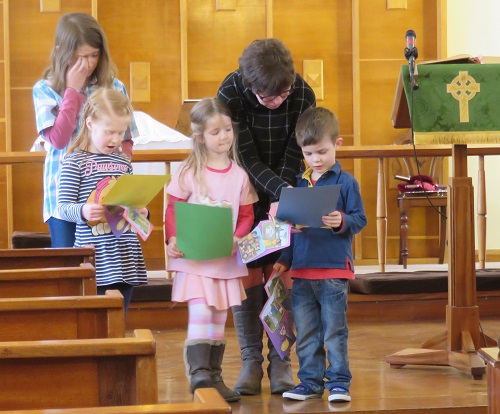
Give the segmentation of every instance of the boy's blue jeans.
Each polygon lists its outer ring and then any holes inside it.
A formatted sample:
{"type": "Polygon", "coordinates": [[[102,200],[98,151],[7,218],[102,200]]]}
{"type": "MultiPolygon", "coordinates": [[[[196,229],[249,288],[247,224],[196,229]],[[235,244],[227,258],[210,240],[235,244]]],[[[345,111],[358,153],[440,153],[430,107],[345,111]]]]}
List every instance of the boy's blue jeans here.
{"type": "Polygon", "coordinates": [[[299,362],[298,376],[300,381],[316,393],[322,394],[324,388],[331,389],[338,386],[349,390],[352,377],[349,367],[348,352],[348,330],[346,317],[347,305],[348,280],[342,279],[309,280],[296,278],[293,282],[292,293],[293,313],[297,331],[296,350],[299,362]],[[328,362],[328,368],[326,364],[326,358],[328,362]],[[325,353],[325,344],[327,349],[325,353]]]}

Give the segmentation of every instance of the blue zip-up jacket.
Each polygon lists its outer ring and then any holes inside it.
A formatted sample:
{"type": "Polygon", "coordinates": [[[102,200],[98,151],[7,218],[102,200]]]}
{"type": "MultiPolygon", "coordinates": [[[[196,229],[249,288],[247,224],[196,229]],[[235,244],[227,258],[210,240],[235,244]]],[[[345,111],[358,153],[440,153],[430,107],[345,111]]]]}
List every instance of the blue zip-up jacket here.
{"type": "MultiPolygon", "coordinates": [[[[315,186],[341,185],[339,198],[336,207],[330,211],[340,211],[342,215],[342,225],[339,229],[303,227],[299,233],[292,233],[291,245],[283,250],[278,261],[293,269],[308,268],[321,268],[350,269],[354,271],[352,252],[352,246],[353,236],[358,233],[366,226],[367,222],[358,182],[352,175],[342,169],[340,164],[337,160],[335,165],[323,174],[317,181],[315,186]]],[[[304,176],[309,176],[307,171],[298,175],[297,187],[309,187],[309,180],[304,176]]]]}

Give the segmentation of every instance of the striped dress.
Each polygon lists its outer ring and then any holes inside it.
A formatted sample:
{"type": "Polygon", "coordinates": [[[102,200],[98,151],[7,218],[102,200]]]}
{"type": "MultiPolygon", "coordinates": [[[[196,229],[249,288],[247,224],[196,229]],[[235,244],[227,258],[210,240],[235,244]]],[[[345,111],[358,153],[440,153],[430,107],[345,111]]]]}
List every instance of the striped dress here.
{"type": "Polygon", "coordinates": [[[145,264],[141,247],[137,234],[129,229],[118,238],[112,233],[104,217],[100,222],[87,222],[82,216],[82,208],[87,203],[97,203],[109,190],[119,176],[132,173],[132,167],[130,161],[124,156],[115,154],[107,155],[79,151],[65,156],[60,176],[57,199],[59,212],[62,218],[67,221],[76,222],[76,235],[74,248],[93,244],[95,250],[96,272],[97,286],[103,286],[115,283],[123,282],[133,285],[147,284],[147,277],[145,264]]]}

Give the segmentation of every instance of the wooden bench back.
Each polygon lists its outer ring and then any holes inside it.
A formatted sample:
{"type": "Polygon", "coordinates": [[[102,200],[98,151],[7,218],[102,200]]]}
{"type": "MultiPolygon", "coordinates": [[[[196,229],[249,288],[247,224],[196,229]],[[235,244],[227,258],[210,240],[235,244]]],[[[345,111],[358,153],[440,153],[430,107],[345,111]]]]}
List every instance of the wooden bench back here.
{"type": "Polygon", "coordinates": [[[59,296],[73,296],[96,295],[97,291],[94,266],[89,263],[83,263],[74,267],[68,267],[21,269],[10,269],[0,270],[0,298],[19,298],[36,297],[59,296]]]}
{"type": "Polygon", "coordinates": [[[0,299],[0,341],[23,341],[46,340],[81,339],[110,338],[119,338],[125,336],[123,297],[118,290],[109,290],[106,295],[96,296],[78,296],[27,298],[18,298],[0,299]]]}
{"type": "Polygon", "coordinates": [[[147,414],[186,414],[190,413],[195,414],[230,414],[232,411],[231,407],[214,388],[205,388],[194,391],[194,402],[184,403],[158,404],[145,406],[141,405],[135,406],[79,408],[41,410],[2,411],[2,414],[147,414]]]}
{"type": "Polygon", "coordinates": [[[156,404],[158,400],[158,390],[155,340],[149,330],[134,330],[134,337],[128,338],[59,340],[51,341],[28,341],[0,342],[0,407],[4,410],[16,410],[110,406],[156,404]]]}
{"type": "Polygon", "coordinates": [[[18,269],[56,267],[73,267],[78,266],[82,263],[90,263],[95,266],[95,251],[93,247],[85,247],[81,248],[40,248],[18,249],[0,249],[0,269],[18,269]]]}

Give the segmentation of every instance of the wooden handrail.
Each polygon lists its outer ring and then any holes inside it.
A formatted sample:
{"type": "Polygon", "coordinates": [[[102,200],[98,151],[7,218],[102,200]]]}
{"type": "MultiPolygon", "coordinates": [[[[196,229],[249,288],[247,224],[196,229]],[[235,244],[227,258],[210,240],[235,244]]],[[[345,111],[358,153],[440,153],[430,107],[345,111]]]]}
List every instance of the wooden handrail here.
{"type": "MultiPolygon", "coordinates": [[[[413,147],[408,145],[379,145],[375,146],[341,146],[337,153],[338,159],[391,158],[410,157],[414,155],[413,147]]],[[[141,150],[135,149],[133,157],[133,162],[176,162],[184,160],[191,150],[187,149],[145,150],[141,150]]],[[[11,165],[29,163],[43,163],[45,159],[45,152],[0,152],[0,165],[11,165]]],[[[452,155],[452,145],[420,145],[416,147],[417,155],[425,157],[430,156],[436,157],[441,156],[448,157],[452,155]]],[[[467,146],[467,152],[468,156],[479,156],[500,155],[500,145],[471,145],[467,146]]]]}
{"type": "MultiPolygon", "coordinates": [[[[379,145],[375,146],[341,146],[336,155],[338,159],[378,159],[377,204],[377,230],[379,271],[385,272],[387,237],[387,220],[386,175],[384,159],[389,158],[412,157],[416,154],[420,157],[452,157],[452,145],[418,145],[415,149],[409,145],[379,145]]],[[[500,155],[500,145],[495,144],[483,145],[476,145],[472,144],[467,146],[467,156],[479,156],[479,169],[478,214],[480,215],[478,225],[478,235],[479,241],[478,252],[479,266],[484,269],[486,260],[486,227],[485,223],[486,213],[486,195],[484,189],[485,172],[484,167],[484,156],[500,155]]],[[[189,153],[190,149],[170,149],[166,150],[134,150],[133,162],[164,162],[167,166],[167,171],[170,171],[170,163],[184,160],[189,153]]],[[[0,152],[0,165],[8,165],[32,163],[43,163],[45,159],[45,152],[0,152]]]]}

